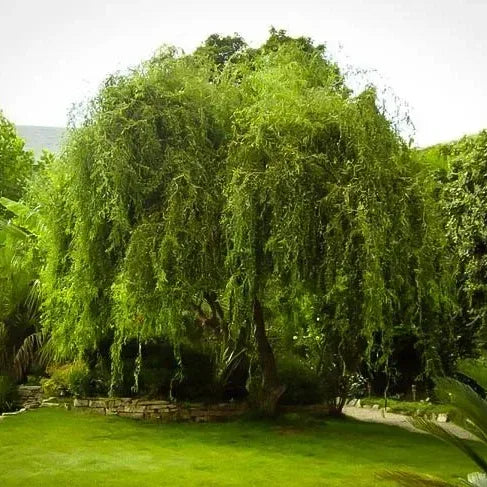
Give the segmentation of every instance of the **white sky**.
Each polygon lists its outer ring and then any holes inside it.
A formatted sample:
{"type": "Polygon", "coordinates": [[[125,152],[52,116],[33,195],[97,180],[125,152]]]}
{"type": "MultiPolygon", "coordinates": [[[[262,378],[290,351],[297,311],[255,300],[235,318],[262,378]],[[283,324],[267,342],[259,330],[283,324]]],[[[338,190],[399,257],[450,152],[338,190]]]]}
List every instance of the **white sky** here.
{"type": "Polygon", "coordinates": [[[12,122],[22,125],[65,126],[69,106],[92,95],[108,73],[131,66],[148,57],[162,44],[172,44],[190,51],[212,33],[231,34],[238,31],[251,45],[256,46],[266,38],[270,26],[287,29],[291,35],[307,35],[319,43],[326,43],[340,63],[377,71],[381,83],[393,88],[396,95],[407,104],[416,128],[416,143],[421,146],[449,140],[487,127],[487,0],[240,0],[200,0],[0,0],[0,108],[12,122]]]}

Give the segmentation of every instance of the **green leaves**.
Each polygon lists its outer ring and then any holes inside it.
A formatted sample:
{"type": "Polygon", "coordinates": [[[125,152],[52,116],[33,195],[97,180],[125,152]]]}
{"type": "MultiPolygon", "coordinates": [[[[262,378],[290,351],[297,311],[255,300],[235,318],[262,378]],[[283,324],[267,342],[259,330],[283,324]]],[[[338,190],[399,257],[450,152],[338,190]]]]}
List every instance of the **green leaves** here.
{"type": "MultiPolygon", "coordinates": [[[[391,351],[395,325],[418,334],[426,345],[442,322],[436,318],[446,310],[449,289],[442,285],[444,268],[438,257],[438,224],[428,225],[434,220],[417,179],[417,169],[393,125],[379,109],[373,87],[353,97],[337,65],[327,58],[324,46],[316,46],[307,38],[292,39],[281,31],[273,31],[265,45],[256,50],[247,48],[241,38],[212,36],[194,55],[184,56],[174,49],[166,49],[127,74],[110,76],[99,93],[78,117],[84,123],[72,130],[61,158],[48,161],[35,185],[41,219],[40,244],[46,261],[41,275],[45,296],[43,321],[61,355],[75,357],[95,348],[104,337],[113,341],[114,372],[124,342],[131,338],[144,342],[154,337],[168,337],[176,344],[200,337],[202,347],[209,340],[195,324],[195,312],[210,293],[222,307],[230,337],[214,339],[215,348],[237,344],[251,352],[252,300],[261,300],[270,319],[270,335],[277,348],[294,347],[285,336],[320,336],[320,347],[303,347],[303,352],[322,364],[326,353],[335,367],[353,370],[374,352],[376,364],[384,365],[391,351]]],[[[215,352],[222,363],[239,351],[215,352]]]]}
{"type": "Polygon", "coordinates": [[[476,136],[466,137],[459,141],[443,148],[448,165],[442,197],[444,209],[447,215],[447,233],[458,260],[457,276],[462,300],[470,319],[476,322],[476,329],[482,328],[481,340],[485,339],[485,327],[487,316],[486,300],[487,292],[486,281],[487,247],[486,214],[487,194],[487,132],[483,131],[476,136]]]}
{"type": "Polygon", "coordinates": [[[8,121],[0,110],[0,196],[15,199],[20,198],[27,179],[33,170],[34,160],[33,154],[24,150],[24,142],[17,134],[14,125],[8,121]]]}

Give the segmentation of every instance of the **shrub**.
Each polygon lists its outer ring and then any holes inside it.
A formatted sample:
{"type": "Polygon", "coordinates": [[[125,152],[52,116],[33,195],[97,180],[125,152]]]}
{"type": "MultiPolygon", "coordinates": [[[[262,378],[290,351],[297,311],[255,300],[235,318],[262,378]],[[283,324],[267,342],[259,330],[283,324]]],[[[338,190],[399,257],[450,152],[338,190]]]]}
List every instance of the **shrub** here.
{"type": "Polygon", "coordinates": [[[139,391],[141,395],[146,395],[150,397],[160,397],[168,395],[173,372],[171,369],[150,367],[142,367],[139,378],[139,391]]]}
{"type": "Polygon", "coordinates": [[[286,390],[281,399],[281,403],[285,405],[303,405],[316,404],[322,402],[324,398],[324,391],[320,379],[314,370],[313,370],[297,356],[289,355],[290,356],[281,357],[277,364],[279,377],[282,384],[286,385],[286,390]]]}
{"type": "Polygon", "coordinates": [[[142,366],[139,378],[139,390],[140,394],[155,397],[161,397],[169,395],[171,380],[178,364],[174,356],[173,346],[164,341],[147,344],[143,348],[143,353],[142,366]]]}
{"type": "Polygon", "coordinates": [[[182,347],[181,351],[182,371],[182,376],[180,380],[173,381],[173,395],[179,399],[186,400],[195,400],[214,399],[219,396],[214,378],[215,378],[214,366],[210,356],[198,350],[187,347],[182,347]]]}
{"type": "Polygon", "coordinates": [[[0,413],[5,412],[12,410],[15,406],[17,399],[17,389],[15,384],[13,380],[8,376],[4,375],[0,375],[0,413]]]}
{"type": "Polygon", "coordinates": [[[50,378],[40,380],[44,394],[51,396],[62,396],[66,395],[79,396],[85,396],[90,394],[90,386],[91,376],[88,366],[83,362],[77,361],[72,363],[59,366],[53,366],[48,369],[48,373],[50,374],[50,378]]]}

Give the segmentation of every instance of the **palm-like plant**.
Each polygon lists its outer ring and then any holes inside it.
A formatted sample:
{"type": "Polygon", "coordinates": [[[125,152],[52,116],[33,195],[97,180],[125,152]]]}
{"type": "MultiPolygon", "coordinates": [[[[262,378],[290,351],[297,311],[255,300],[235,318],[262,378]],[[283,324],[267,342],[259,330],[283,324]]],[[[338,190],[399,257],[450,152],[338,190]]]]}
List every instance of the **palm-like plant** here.
{"type": "MultiPolygon", "coordinates": [[[[467,479],[460,479],[456,485],[437,479],[408,472],[390,472],[380,475],[381,478],[395,481],[402,486],[443,486],[466,485],[472,487],[487,487],[487,459],[483,458],[470,444],[451,433],[435,422],[421,418],[413,419],[413,424],[419,429],[433,435],[457,448],[470,458],[477,466],[480,471],[468,475],[467,479]]],[[[439,378],[437,382],[437,393],[440,399],[453,405],[458,411],[460,425],[475,435],[482,443],[487,444],[487,402],[481,394],[465,383],[452,378],[439,378]]],[[[487,392],[487,362],[483,360],[467,360],[460,364],[459,371],[462,375],[474,382],[487,392]]]]}
{"type": "Polygon", "coordinates": [[[47,340],[45,334],[36,330],[39,319],[39,309],[40,287],[37,278],[34,259],[30,258],[35,244],[38,227],[38,215],[24,204],[0,197],[0,204],[11,214],[16,215],[14,219],[8,221],[4,218],[0,218],[0,373],[12,375],[18,380],[22,378],[30,364],[35,360],[40,363],[48,361],[48,354],[39,352],[49,349],[44,346],[47,340]]]}

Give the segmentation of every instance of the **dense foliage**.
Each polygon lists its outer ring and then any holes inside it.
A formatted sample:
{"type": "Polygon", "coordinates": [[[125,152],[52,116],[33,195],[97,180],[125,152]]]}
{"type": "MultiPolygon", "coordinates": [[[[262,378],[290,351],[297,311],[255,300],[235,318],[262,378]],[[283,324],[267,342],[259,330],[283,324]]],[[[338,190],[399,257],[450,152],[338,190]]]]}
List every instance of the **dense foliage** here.
{"type": "MultiPolygon", "coordinates": [[[[438,396],[446,403],[455,408],[458,423],[466,430],[471,432],[482,443],[487,443],[487,403],[484,396],[487,386],[487,366],[484,359],[460,361],[459,372],[470,383],[451,378],[438,378],[436,388],[438,396]]],[[[470,459],[480,471],[468,474],[467,479],[461,479],[457,482],[452,483],[408,472],[391,472],[383,476],[383,478],[393,480],[403,487],[422,485],[436,485],[446,487],[453,487],[457,485],[464,485],[472,487],[484,487],[487,483],[487,461],[477,447],[460,438],[434,421],[418,417],[414,422],[416,427],[439,438],[455,447],[470,459]]]]}
{"type": "Polygon", "coordinates": [[[443,185],[444,190],[443,201],[445,211],[448,216],[446,228],[453,249],[458,258],[458,287],[470,321],[469,327],[480,331],[480,339],[485,343],[485,327],[487,323],[487,233],[486,229],[487,215],[487,132],[483,131],[478,135],[464,138],[459,142],[443,148],[442,155],[448,160],[449,166],[443,185]]]}
{"type": "MultiPolygon", "coordinates": [[[[17,228],[27,238],[30,257],[41,254],[42,337],[48,339],[52,378],[45,385],[75,394],[136,393],[193,398],[240,397],[248,392],[261,408],[271,413],[280,399],[291,404],[326,400],[339,410],[351,388],[360,389],[368,379],[382,393],[395,384],[407,390],[413,382],[451,371],[458,357],[476,353],[484,319],[483,230],[485,135],[459,144],[454,150],[411,151],[382,110],[373,86],[353,94],[338,66],[328,57],[325,47],[274,30],[261,48],[249,49],[241,37],[212,36],[190,56],[168,47],[128,73],[109,76],[97,96],[75,118],[60,157],[45,155],[23,199],[34,211],[3,201],[17,217],[17,228]]],[[[25,260],[31,284],[36,266],[25,260]]],[[[10,162],[23,158],[3,151],[10,162]]],[[[9,192],[8,198],[18,198],[22,193],[9,192]]]]}
{"type": "Polygon", "coordinates": [[[7,198],[21,198],[26,182],[34,167],[32,154],[24,150],[24,142],[17,136],[14,126],[0,114],[0,412],[13,407],[15,396],[14,378],[20,378],[22,371],[18,372],[15,367],[17,354],[25,338],[33,332],[38,324],[37,302],[35,297],[36,281],[36,268],[33,262],[33,255],[29,232],[14,223],[14,209],[20,205],[7,198]]]}
{"type": "Polygon", "coordinates": [[[32,153],[24,150],[24,142],[17,134],[14,125],[9,122],[0,110],[0,197],[5,197],[13,199],[18,199],[22,194],[26,181],[32,170],[33,162],[33,157],[32,153]]]}

